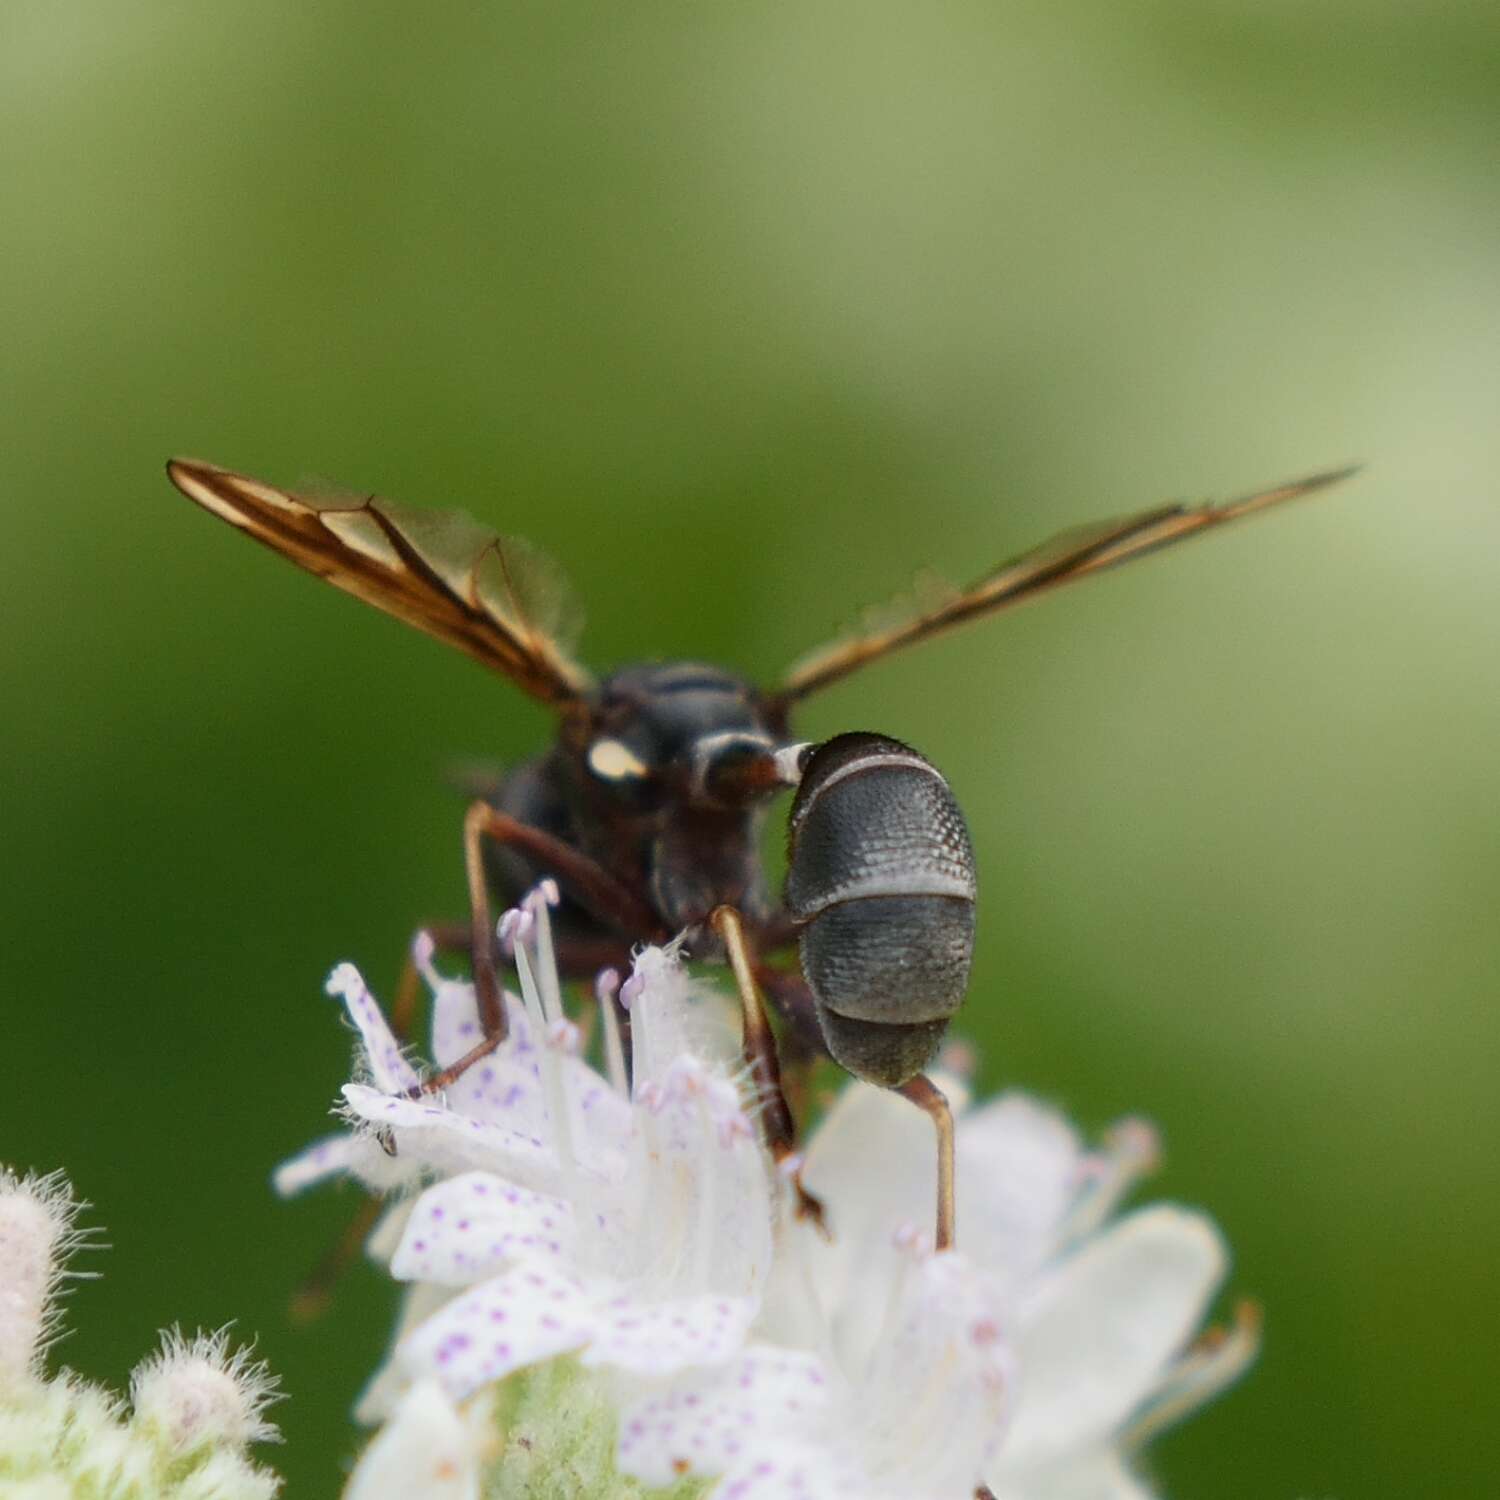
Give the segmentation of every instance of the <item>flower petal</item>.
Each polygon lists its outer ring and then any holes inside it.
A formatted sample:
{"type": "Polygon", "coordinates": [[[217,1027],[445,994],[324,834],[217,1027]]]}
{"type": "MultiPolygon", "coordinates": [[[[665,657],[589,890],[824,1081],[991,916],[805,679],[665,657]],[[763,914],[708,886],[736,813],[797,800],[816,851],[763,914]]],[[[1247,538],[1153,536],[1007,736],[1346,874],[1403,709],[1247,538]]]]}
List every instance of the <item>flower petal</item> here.
{"type": "Polygon", "coordinates": [[[451,1302],[405,1339],[396,1352],[397,1363],[414,1375],[433,1375],[453,1399],[461,1400],[482,1386],[522,1367],[582,1346],[594,1331],[593,1299],[576,1277],[536,1264],[525,1264],[492,1279],[451,1302]]]}
{"type": "Polygon", "coordinates": [[[1027,1476],[1014,1476],[989,1484],[996,1500],[1156,1500],[1156,1491],[1128,1471],[1121,1456],[1113,1449],[1104,1449],[1054,1465],[1049,1464],[1027,1476]]]}
{"type": "Polygon", "coordinates": [[[278,1166],[272,1174],[273,1189],[282,1197],[292,1196],[330,1177],[348,1174],[383,1192],[412,1174],[416,1166],[389,1158],[368,1135],[346,1131],[322,1138],[278,1166]]]}
{"type": "Polygon", "coordinates": [[[548,1189],[557,1174],[556,1158],[540,1137],[466,1118],[437,1103],[395,1097],[364,1085],[348,1084],[341,1090],[352,1115],[373,1125],[397,1131],[398,1157],[404,1153],[420,1164],[441,1171],[459,1171],[472,1167],[497,1169],[522,1185],[548,1189]]]}
{"type": "Polygon", "coordinates": [[[742,1345],[757,1308],[754,1299],[702,1296],[642,1304],[622,1295],[603,1301],[599,1307],[592,1341],[581,1358],[584,1365],[614,1365],[643,1376],[669,1376],[689,1367],[719,1364],[731,1358],[742,1345]]]}
{"type": "Polygon", "coordinates": [[[725,1472],[720,1483],[711,1493],[712,1500],[935,1500],[932,1496],[908,1490],[894,1490],[880,1483],[856,1453],[841,1448],[782,1436],[758,1446],[755,1455],[741,1458],[725,1472]]]}
{"type": "Polygon", "coordinates": [[[455,1296],[451,1289],[417,1282],[405,1288],[391,1342],[391,1351],[367,1382],[357,1399],[353,1412],[356,1422],[368,1426],[389,1420],[412,1383],[410,1375],[396,1363],[394,1351],[399,1348],[407,1333],[429,1320],[437,1311],[455,1296]]]}
{"type": "MultiPolygon", "coordinates": [[[[667,1391],[623,1404],[617,1460],[620,1469],[650,1485],[667,1486],[686,1473],[713,1475],[735,1468],[746,1458],[762,1459],[785,1443],[814,1441],[831,1404],[831,1386],[821,1359],[804,1352],[763,1346],[747,1348],[735,1361],[708,1377],[698,1374],[680,1377],[667,1391]]],[[[763,1489],[741,1493],[770,1495],[778,1491],[763,1489]]]]}
{"type": "Polygon", "coordinates": [[[961,1119],[957,1131],[956,1195],[961,1217],[962,1249],[1008,1288],[1034,1273],[1055,1250],[1083,1181],[1086,1158],[1076,1132],[1059,1113],[1020,1093],[1007,1093],[961,1119]]]}
{"type": "Polygon", "coordinates": [[[680,950],[676,946],[644,948],[636,959],[624,992],[631,994],[631,1070],[636,1094],[646,1085],[664,1082],[672,1065],[685,1056],[734,1068],[739,1066],[738,1026],[731,1030],[723,1024],[724,1010],[714,1002],[718,992],[706,992],[694,984],[682,966],[680,950]]]}
{"type": "Polygon", "coordinates": [[[1007,1474],[1104,1441],[1148,1397],[1171,1359],[1194,1332],[1226,1269],[1227,1253],[1217,1229],[1204,1216],[1164,1205],[1133,1214],[1062,1262],[1020,1314],[1014,1340],[1021,1381],[1012,1428],[999,1464],[1007,1474]]]}
{"type": "MultiPolygon", "coordinates": [[[[777,1256],[777,1280],[806,1277],[830,1320],[836,1354],[845,1369],[859,1368],[871,1357],[885,1314],[891,1285],[902,1272],[905,1254],[897,1250],[894,1235],[903,1225],[929,1225],[936,1194],[936,1156],[930,1122],[909,1102],[890,1092],[860,1082],[845,1086],[808,1146],[803,1182],[826,1206],[834,1240],[829,1246],[805,1222],[793,1225],[788,1240],[793,1253],[777,1256]]],[[[767,1335],[791,1343],[803,1341],[796,1328],[776,1324],[767,1328],[767,1335]]],[[[773,1307],[797,1308],[799,1301],[778,1285],[769,1297],[773,1307]]],[[[966,1208],[960,1195],[959,1214],[966,1208]]]]}
{"type": "Polygon", "coordinates": [[[418,1086],[420,1079],[403,1055],[402,1048],[356,967],[344,962],[335,968],[326,982],[327,993],[342,1000],[361,1037],[364,1051],[376,1086],[385,1092],[399,1093],[418,1086]]]}
{"type": "MultiPolygon", "coordinates": [[[[431,1037],[433,1061],[440,1067],[447,1067],[471,1050],[483,1037],[474,985],[462,980],[439,979],[433,991],[431,1037]]],[[[507,1014],[508,1036],[505,1048],[524,1055],[534,1053],[534,1044],[524,1006],[517,996],[507,991],[503,997],[507,1014]]]]}
{"type": "Polygon", "coordinates": [[[479,1445],[436,1382],[424,1381],[413,1386],[400,1403],[391,1420],[365,1450],[344,1492],[344,1500],[401,1500],[420,1495],[426,1500],[477,1500],[479,1493],[479,1445]]]}
{"type": "Polygon", "coordinates": [[[518,1187],[488,1173],[474,1171],[447,1180],[425,1191],[414,1205],[391,1262],[391,1272],[398,1280],[432,1282],[455,1287],[487,1278],[519,1257],[559,1261],[571,1254],[574,1235],[572,1206],[562,1200],[518,1187]]]}
{"type": "Polygon", "coordinates": [[[871,1361],[859,1382],[854,1417],[866,1462],[883,1483],[901,1493],[969,1494],[975,1489],[1000,1436],[1011,1377],[1010,1349],[1003,1341],[998,1299],[988,1281],[966,1257],[954,1252],[922,1255],[904,1269],[871,1361]]]}

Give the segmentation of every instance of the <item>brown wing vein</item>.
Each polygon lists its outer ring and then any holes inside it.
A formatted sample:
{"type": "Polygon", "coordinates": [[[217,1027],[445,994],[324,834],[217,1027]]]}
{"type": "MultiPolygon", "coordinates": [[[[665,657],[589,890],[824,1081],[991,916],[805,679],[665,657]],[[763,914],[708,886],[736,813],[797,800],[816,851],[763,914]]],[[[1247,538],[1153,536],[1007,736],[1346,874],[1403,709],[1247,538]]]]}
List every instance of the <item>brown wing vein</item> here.
{"type": "Polygon", "coordinates": [[[530,618],[504,539],[480,530],[460,513],[413,513],[413,523],[429,520],[441,533],[484,539],[477,551],[454,565],[461,591],[440,571],[441,557],[427,555],[419,541],[372,496],[357,506],[320,505],[233,472],[190,460],[174,460],[167,465],[170,478],[190,499],[291,561],[349,593],[451,645],[516,682],[530,694],[556,707],[568,707],[591,691],[591,679],[554,638],[530,618]],[[477,569],[490,549],[496,553],[506,580],[510,619],[485,604],[477,569]],[[350,541],[337,534],[327,517],[344,517],[350,541]],[[367,518],[373,533],[354,523],[356,517],[367,518]]]}
{"type": "Polygon", "coordinates": [[[905,646],[933,637],[969,620],[1017,606],[1061,586],[1162,549],[1208,529],[1332,485],[1356,471],[1348,468],[1314,475],[1223,504],[1170,504],[1056,535],[1035,548],[1005,562],[933,606],[898,609],[804,657],[790,671],[775,701],[782,710],[863,666],[905,646]]]}

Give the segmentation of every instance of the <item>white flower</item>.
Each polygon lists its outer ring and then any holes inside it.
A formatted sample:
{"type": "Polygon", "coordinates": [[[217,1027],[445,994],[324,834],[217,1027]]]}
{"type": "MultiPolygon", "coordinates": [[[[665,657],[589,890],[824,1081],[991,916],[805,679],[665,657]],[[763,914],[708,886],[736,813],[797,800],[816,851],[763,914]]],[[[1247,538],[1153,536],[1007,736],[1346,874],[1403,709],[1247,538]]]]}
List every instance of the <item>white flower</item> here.
{"type": "Polygon", "coordinates": [[[1103,1153],[1088,1153],[1061,1116],[1020,1095],[1007,1095],[961,1119],[958,1130],[959,1253],[929,1254],[902,1225],[926,1212],[936,1186],[929,1128],[906,1102],[861,1084],[847,1088],[809,1147],[805,1178],[827,1204],[837,1237],[831,1248],[793,1226],[754,1343],[730,1369],[627,1402],[622,1412],[620,1466],[655,1484],[683,1472],[723,1476],[713,1493],[722,1500],[966,1499],[984,1482],[999,1500],[1140,1500],[1149,1493],[1128,1471],[1124,1451],[1149,1432],[1200,1404],[1241,1371],[1255,1351],[1254,1329],[1245,1324],[1223,1340],[1188,1347],[1227,1264],[1220,1236],[1203,1216],[1172,1207],[1147,1208],[1102,1228],[1124,1191],[1154,1155],[1154,1137],[1137,1121],[1117,1127],[1103,1153]]]}
{"type": "MultiPolygon", "coordinates": [[[[606,987],[603,1073],[580,1060],[578,1030],[563,1014],[544,897],[535,894],[501,925],[513,942],[522,997],[508,996],[509,1038],[440,1095],[427,1095],[355,970],[341,965],[330,981],[361,1033],[363,1079],[342,1091],[352,1131],[325,1140],[277,1174],[284,1190],[344,1170],[378,1188],[421,1188],[397,1200],[371,1244],[410,1291],[391,1359],[361,1403],[360,1416],[391,1419],[356,1472],[355,1500],[398,1494],[434,1474],[452,1496],[525,1489],[545,1467],[535,1441],[511,1442],[523,1406],[538,1442],[590,1425],[596,1487],[707,1485],[717,1500],[972,1500],[1149,1500],[1129,1461],[1147,1435],[1199,1405],[1244,1370],[1256,1347],[1254,1326],[1193,1342],[1228,1261],[1219,1233],[1204,1216],[1167,1205],[1113,1218],[1121,1198],[1157,1153],[1150,1127],[1128,1120],[1091,1152],[1058,1113],[1016,1093],[966,1113],[963,1085],[945,1077],[957,1121],[958,1250],[935,1253],[924,1231],[937,1193],[931,1124],[903,1098],[857,1083],[846,1088],[809,1144],[804,1179],[827,1207],[833,1243],[793,1216],[739,1098],[736,1043],[689,985],[674,950],[645,950],[622,994],[631,1001],[631,1084],[606,987]],[[485,1422],[499,1459],[478,1459],[485,1422]]],[[[416,955],[434,991],[433,1058],[444,1068],[480,1039],[473,987],[437,976],[426,947],[416,955]]]]}
{"type": "Polygon", "coordinates": [[[486,1449],[482,1410],[471,1414],[466,1422],[435,1381],[425,1380],[413,1385],[401,1400],[391,1418],[363,1454],[345,1492],[345,1500],[401,1500],[405,1497],[420,1497],[424,1500],[478,1500],[481,1462],[486,1449]]]}
{"type": "MultiPolygon", "coordinates": [[[[439,1176],[403,1213],[390,1267],[397,1278],[423,1287],[423,1320],[403,1330],[393,1360],[409,1380],[434,1379],[455,1400],[516,1369],[574,1350],[584,1362],[652,1377],[725,1361],[737,1353],[755,1314],[771,1263],[772,1178],[725,1058],[724,1032],[705,1017],[673,950],[646,949],[625,988],[631,1000],[632,1078],[628,1093],[619,1061],[611,1078],[592,1071],[577,1055],[577,1031],[562,1013],[545,900],[533,898],[505,926],[514,943],[523,998],[507,997],[510,1030],[505,1042],[438,1096],[410,1097],[419,1082],[356,972],[342,965],[330,981],[359,1029],[371,1083],[345,1086],[344,1099],[356,1132],[326,1140],[281,1169],[277,1183],[287,1190],[342,1169],[376,1185],[439,1176]],[[459,1293],[433,1312],[433,1286],[459,1293]]],[[[418,955],[434,991],[433,1059],[443,1067],[469,1051],[480,1036],[473,987],[439,978],[425,949],[418,955]]],[[[387,1408],[394,1382],[384,1378],[376,1410],[387,1408]]]]}

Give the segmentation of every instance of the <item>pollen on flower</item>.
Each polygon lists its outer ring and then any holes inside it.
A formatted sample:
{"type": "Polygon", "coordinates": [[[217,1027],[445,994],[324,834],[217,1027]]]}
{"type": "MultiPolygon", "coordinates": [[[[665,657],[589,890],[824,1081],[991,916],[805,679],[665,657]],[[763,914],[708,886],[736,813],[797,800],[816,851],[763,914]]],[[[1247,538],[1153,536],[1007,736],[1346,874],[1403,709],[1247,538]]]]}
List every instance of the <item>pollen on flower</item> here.
{"type": "Polygon", "coordinates": [[[263,1418],[266,1407],[279,1398],[276,1381],[247,1348],[229,1349],[228,1328],[187,1338],[175,1328],[163,1333],[161,1350],[137,1366],[130,1385],[137,1420],[174,1453],[187,1454],[206,1446],[244,1447],[254,1442],[273,1441],[279,1437],[277,1429],[263,1418]]]}
{"type": "Polygon", "coordinates": [[[23,1384],[36,1375],[38,1362],[57,1325],[55,1296],[69,1253],[87,1243],[88,1231],[77,1230],[76,1219],[82,1207],[62,1173],[20,1176],[0,1167],[0,1392],[23,1384]]]}

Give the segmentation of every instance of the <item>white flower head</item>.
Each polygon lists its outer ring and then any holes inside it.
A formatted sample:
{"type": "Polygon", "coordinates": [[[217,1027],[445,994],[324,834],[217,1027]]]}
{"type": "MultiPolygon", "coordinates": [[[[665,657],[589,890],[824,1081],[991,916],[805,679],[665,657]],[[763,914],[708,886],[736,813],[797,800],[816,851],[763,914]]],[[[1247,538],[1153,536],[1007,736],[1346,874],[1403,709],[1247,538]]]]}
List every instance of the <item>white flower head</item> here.
{"type": "Polygon", "coordinates": [[[931,1254],[910,1223],[932,1199],[935,1171],[926,1123],[899,1098],[856,1084],[843,1094],[807,1151],[807,1180],[829,1206],[839,1237],[831,1248],[798,1229],[778,1262],[756,1340],[730,1368],[625,1403],[620,1440],[621,1468],[655,1484],[681,1472],[720,1476],[718,1500],[898,1500],[966,1500],[984,1483],[998,1500],[1039,1500],[1058,1495],[1141,1500],[1147,1493],[1129,1473],[1126,1455],[1150,1432],[1199,1405],[1243,1370],[1255,1351],[1255,1330],[1246,1322],[1226,1336],[1191,1342],[1227,1264],[1221,1237],[1203,1216],[1172,1207],[1149,1208],[1107,1225],[1109,1212],[1156,1151],[1154,1134],[1134,1121],[1113,1132],[1102,1152],[1088,1152],[1060,1115],[1020,1095],[1007,1095],[959,1120],[957,1186],[962,1253],[931,1254]]]}
{"type": "MultiPolygon", "coordinates": [[[[736,1040],[695,992],[675,948],[643,950],[625,981],[606,973],[596,987],[603,1027],[601,1071],[582,1060],[579,1028],[564,1016],[547,909],[552,892],[537,891],[500,924],[521,993],[507,996],[508,1038],[439,1094],[427,1093],[356,971],[342,965],[330,982],[361,1035],[360,1079],[342,1091],[350,1131],[322,1142],[277,1175],[285,1189],[343,1170],[378,1188],[412,1187],[377,1230],[378,1254],[410,1291],[391,1361],[362,1403],[361,1416],[391,1418],[355,1475],[358,1500],[437,1474],[435,1492],[467,1497],[484,1483],[474,1415],[549,1389],[602,1406],[613,1429],[611,1484],[706,1485],[716,1500],[1028,1500],[1146,1500],[1129,1460],[1145,1437],[1199,1405],[1244,1371],[1258,1343],[1251,1319],[1222,1336],[1194,1337],[1228,1266],[1222,1237],[1204,1216],[1166,1205],[1115,1218],[1121,1199],[1159,1154],[1154,1130],[1137,1119],[1121,1123],[1092,1151],[1057,1112],[1017,1093],[969,1110],[963,1084],[943,1078],[956,1118],[958,1250],[935,1251],[927,1231],[937,1183],[930,1123],[903,1098],[862,1084],[848,1085],[807,1145],[804,1180],[829,1209],[833,1243],[796,1218],[746,1107],[736,1040]]],[[[444,1069],[482,1040],[473,987],[438,975],[426,944],[415,954],[433,992],[433,1062],[444,1069]]],[[[494,1415],[489,1432],[504,1447],[504,1418],[494,1415]]]]}
{"type": "MultiPolygon", "coordinates": [[[[616,1368],[646,1378],[726,1361],[740,1350],[771,1265],[773,1180],[740,1091],[736,1059],[696,996],[675,949],[643,950],[622,990],[630,1002],[631,1082],[627,1093],[621,1064],[597,1073],[578,1056],[578,1033],[563,1014],[545,893],[538,893],[502,921],[501,931],[514,953],[522,995],[507,995],[507,1040],[437,1095],[412,1096],[420,1082],[352,968],[335,971],[336,988],[361,1035],[369,1083],[350,1084],[342,1092],[355,1132],[320,1143],[278,1173],[278,1185],[294,1187],[341,1169],[378,1183],[437,1178],[406,1211],[389,1265],[398,1280],[449,1290],[451,1299],[402,1335],[395,1352],[396,1366],[411,1382],[434,1378],[453,1400],[527,1365],[575,1350],[584,1364],[616,1368]]],[[[434,994],[433,1056],[440,1068],[469,1053],[481,1036],[473,987],[436,975],[425,947],[418,955],[434,994]]]]}

